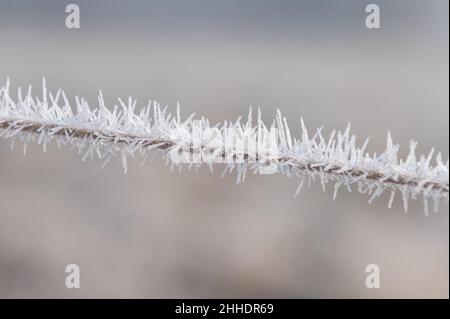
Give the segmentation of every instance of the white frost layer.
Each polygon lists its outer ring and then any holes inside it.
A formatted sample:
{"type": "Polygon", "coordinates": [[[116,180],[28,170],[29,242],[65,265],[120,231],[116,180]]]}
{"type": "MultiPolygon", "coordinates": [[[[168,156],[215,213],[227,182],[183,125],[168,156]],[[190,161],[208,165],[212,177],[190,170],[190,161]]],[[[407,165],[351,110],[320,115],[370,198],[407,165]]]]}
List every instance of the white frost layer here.
{"type": "MultiPolygon", "coordinates": [[[[35,142],[44,146],[53,139],[60,145],[71,145],[83,154],[83,159],[96,156],[106,164],[112,157],[120,157],[126,170],[127,157],[139,154],[145,159],[157,150],[162,150],[171,166],[181,167],[182,163],[174,163],[169,155],[187,149],[193,152],[214,149],[217,158],[223,157],[225,152],[232,158],[245,158],[244,162],[225,164],[224,174],[236,168],[239,182],[244,180],[248,170],[258,172],[270,163],[276,162],[278,172],[298,179],[297,194],[305,184],[318,179],[325,189],[325,183],[334,182],[336,196],[339,186],[345,186],[349,191],[354,184],[359,192],[370,194],[370,203],[386,190],[390,191],[389,208],[393,203],[396,193],[400,191],[406,211],[409,199],[423,198],[426,213],[428,213],[428,200],[433,199],[435,211],[442,199],[448,203],[449,197],[449,160],[444,161],[440,152],[435,155],[434,148],[428,155],[415,156],[416,143],[412,141],[407,159],[398,159],[399,146],[394,144],[389,133],[386,150],[380,155],[365,152],[368,140],[361,146],[356,146],[356,137],[350,133],[350,126],[344,131],[334,131],[326,139],[319,128],[311,137],[301,120],[302,138],[291,137],[286,118],[278,111],[275,121],[269,128],[263,123],[259,111],[256,125],[253,125],[251,108],[246,121],[224,122],[213,127],[205,117],[194,121],[194,114],[182,122],[178,106],[175,116],[167,112],[167,107],[162,108],[157,102],[151,102],[136,113],[136,101],[130,97],[126,103],[119,99],[120,106],[115,105],[112,111],[106,107],[100,91],[97,108],[90,108],[85,99],[76,97],[74,112],[63,90],[53,94],[47,91],[44,80],[42,98],[32,96],[31,85],[24,96],[19,87],[15,100],[9,94],[9,80],[0,90],[0,137],[15,139],[19,138],[24,144],[24,152],[28,142],[35,142]],[[257,139],[260,132],[268,132],[273,129],[277,137],[276,144],[266,142],[265,138],[258,146],[255,156],[245,156],[241,152],[229,150],[222,136],[231,131],[236,144],[257,139]],[[200,127],[202,139],[200,144],[193,145],[191,133],[193,126],[200,127]]],[[[189,163],[189,167],[197,167],[205,163],[189,163]]],[[[213,163],[208,162],[208,166],[212,169],[213,163]]]]}

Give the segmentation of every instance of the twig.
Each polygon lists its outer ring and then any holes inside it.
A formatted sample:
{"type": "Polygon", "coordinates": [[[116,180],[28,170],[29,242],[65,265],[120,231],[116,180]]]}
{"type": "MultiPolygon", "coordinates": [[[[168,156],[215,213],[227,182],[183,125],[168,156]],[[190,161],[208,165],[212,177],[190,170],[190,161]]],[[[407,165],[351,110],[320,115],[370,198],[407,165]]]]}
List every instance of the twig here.
{"type": "Polygon", "coordinates": [[[0,136],[13,139],[18,137],[26,144],[33,141],[44,146],[54,138],[58,144],[69,144],[77,147],[80,153],[86,151],[83,160],[96,154],[107,161],[112,157],[120,155],[126,172],[126,158],[137,152],[145,158],[155,149],[163,150],[173,165],[179,165],[181,161],[175,161],[173,156],[185,152],[191,155],[188,164],[196,166],[207,163],[210,167],[217,162],[226,164],[224,173],[236,167],[238,174],[238,182],[243,181],[248,169],[257,172],[273,164],[281,174],[298,177],[298,192],[306,182],[318,178],[323,186],[330,181],[335,182],[335,194],[340,186],[346,186],[349,190],[351,185],[356,184],[360,192],[372,194],[370,201],[379,196],[387,189],[391,190],[390,207],[397,190],[402,193],[405,209],[409,200],[422,196],[428,212],[428,198],[435,200],[435,209],[442,198],[448,203],[449,195],[448,170],[449,162],[444,163],[439,152],[435,157],[435,166],[431,164],[434,152],[416,159],[415,151],[416,143],[411,141],[409,156],[403,161],[397,158],[399,146],[394,144],[389,133],[385,152],[380,155],[369,155],[365,150],[368,139],[361,148],[356,145],[356,137],[350,134],[350,126],[343,132],[335,132],[326,140],[319,129],[311,139],[302,121],[302,139],[292,138],[286,120],[278,111],[276,119],[269,129],[263,124],[259,111],[256,127],[252,125],[252,111],[244,125],[239,118],[236,122],[212,126],[207,119],[194,120],[192,116],[181,122],[178,106],[176,117],[169,114],[155,102],[135,113],[136,100],[129,98],[127,104],[119,99],[121,107],[115,106],[112,111],[105,107],[101,91],[99,97],[99,107],[91,110],[85,100],[76,97],[76,112],[74,113],[64,93],[60,89],[55,96],[48,92],[44,80],[42,100],[31,97],[31,86],[24,98],[19,88],[17,102],[9,96],[9,81],[0,90],[0,136]],[[228,147],[230,138],[235,145],[247,145],[245,149],[228,147]],[[214,155],[205,160],[202,155],[206,152],[214,155]],[[202,154],[196,160],[194,154],[202,154]],[[64,103],[60,105],[61,97],[64,103]]]}

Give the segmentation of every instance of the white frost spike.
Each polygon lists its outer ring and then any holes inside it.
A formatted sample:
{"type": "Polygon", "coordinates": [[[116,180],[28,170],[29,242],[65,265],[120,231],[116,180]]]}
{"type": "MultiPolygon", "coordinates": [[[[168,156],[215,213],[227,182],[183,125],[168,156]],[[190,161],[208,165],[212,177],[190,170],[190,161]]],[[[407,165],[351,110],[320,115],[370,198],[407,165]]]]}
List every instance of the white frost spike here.
{"type": "Polygon", "coordinates": [[[125,173],[127,169],[127,158],[137,154],[144,158],[151,158],[156,151],[164,151],[166,162],[180,171],[184,161],[174,161],[172,155],[184,150],[196,154],[213,154],[213,163],[209,157],[208,162],[202,157],[199,163],[191,164],[195,170],[204,162],[211,170],[214,163],[225,163],[223,175],[236,169],[238,182],[243,182],[247,171],[260,172],[271,163],[275,163],[278,173],[298,178],[297,193],[305,184],[318,179],[324,188],[329,181],[335,183],[335,197],[339,187],[344,186],[350,191],[354,184],[360,192],[370,194],[370,202],[388,189],[391,193],[388,206],[392,206],[396,192],[400,191],[406,211],[410,199],[423,198],[426,211],[428,211],[428,200],[432,200],[435,211],[441,199],[448,203],[449,197],[449,160],[443,161],[442,154],[432,149],[428,155],[416,156],[416,142],[411,142],[410,151],[406,159],[398,159],[399,147],[388,133],[386,150],[381,154],[369,154],[366,150],[368,139],[361,147],[357,146],[356,137],[350,133],[350,125],[343,131],[333,131],[327,139],[319,128],[311,138],[302,119],[300,120],[302,131],[301,139],[292,137],[286,119],[279,110],[272,125],[267,126],[262,121],[259,107],[256,126],[253,126],[251,108],[246,121],[225,122],[212,126],[206,118],[195,120],[193,114],[183,121],[178,103],[174,117],[155,101],[136,111],[137,100],[129,98],[110,109],[106,105],[100,90],[98,100],[98,107],[92,109],[84,98],[75,97],[75,113],[64,92],[59,89],[55,95],[48,91],[44,79],[41,98],[31,96],[31,85],[25,95],[18,89],[17,99],[12,99],[9,92],[9,79],[6,83],[0,89],[0,137],[22,140],[25,153],[27,144],[34,141],[45,149],[48,142],[56,141],[58,146],[66,145],[80,153],[84,159],[96,157],[102,160],[103,166],[113,157],[121,158],[125,173]],[[249,141],[258,140],[252,147],[256,149],[256,154],[229,147],[229,141],[223,137],[228,137],[237,145],[245,145],[249,141]],[[190,131],[195,127],[200,129],[200,144],[192,143],[190,131]],[[226,162],[227,159],[243,159],[243,162],[226,162]],[[273,145],[270,140],[272,135],[278,138],[273,145]]]}
{"type": "Polygon", "coordinates": [[[389,202],[388,204],[388,208],[391,209],[395,199],[396,191],[394,190],[392,190],[390,196],[389,202]]]}

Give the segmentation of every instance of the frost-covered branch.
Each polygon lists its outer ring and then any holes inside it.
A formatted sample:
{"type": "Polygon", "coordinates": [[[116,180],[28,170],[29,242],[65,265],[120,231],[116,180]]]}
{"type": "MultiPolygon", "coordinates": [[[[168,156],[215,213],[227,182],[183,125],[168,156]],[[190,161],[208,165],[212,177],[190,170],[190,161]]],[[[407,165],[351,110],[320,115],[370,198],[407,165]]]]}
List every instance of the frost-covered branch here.
{"type": "Polygon", "coordinates": [[[238,182],[243,181],[248,170],[258,173],[268,173],[273,166],[277,171],[290,177],[295,176],[298,180],[298,193],[306,182],[317,179],[324,185],[329,182],[334,182],[335,196],[339,187],[343,186],[350,190],[354,184],[360,192],[370,194],[370,202],[386,190],[390,191],[389,208],[392,204],[396,192],[401,192],[406,210],[408,200],[422,196],[428,212],[428,199],[434,200],[436,210],[441,198],[448,202],[449,196],[449,161],[444,162],[440,153],[435,156],[433,150],[426,156],[415,157],[416,142],[411,142],[409,154],[405,160],[398,159],[399,146],[394,144],[389,134],[385,152],[379,155],[371,155],[365,151],[368,140],[360,147],[356,145],[356,137],[350,134],[350,127],[343,131],[333,131],[326,140],[319,128],[311,138],[302,120],[302,138],[292,138],[286,120],[279,111],[273,124],[268,127],[262,122],[260,111],[254,126],[251,109],[246,121],[224,122],[213,127],[205,117],[195,121],[193,114],[182,122],[178,106],[175,117],[155,101],[136,111],[136,101],[131,98],[125,103],[119,99],[120,104],[111,110],[106,107],[100,91],[97,108],[90,108],[84,99],[77,97],[74,112],[66,96],[60,89],[54,94],[47,92],[44,80],[42,98],[32,97],[31,86],[25,96],[18,88],[17,99],[10,98],[8,81],[0,90],[0,136],[6,138],[19,138],[24,144],[24,152],[28,143],[36,142],[44,147],[53,140],[60,145],[69,145],[78,149],[78,153],[83,153],[83,160],[95,156],[107,163],[112,157],[121,157],[126,172],[128,157],[138,153],[145,159],[157,150],[163,151],[172,167],[186,163],[195,167],[205,164],[212,168],[215,163],[225,163],[224,174],[236,168],[238,182]]]}

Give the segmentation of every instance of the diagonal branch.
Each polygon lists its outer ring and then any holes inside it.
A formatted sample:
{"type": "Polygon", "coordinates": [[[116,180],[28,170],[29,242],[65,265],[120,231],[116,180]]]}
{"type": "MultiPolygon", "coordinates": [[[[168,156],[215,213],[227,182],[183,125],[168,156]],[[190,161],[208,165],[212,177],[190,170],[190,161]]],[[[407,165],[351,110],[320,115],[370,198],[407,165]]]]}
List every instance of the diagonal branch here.
{"type": "Polygon", "coordinates": [[[253,118],[251,109],[246,123],[241,123],[240,119],[234,122],[226,122],[212,127],[207,119],[194,120],[192,116],[182,122],[178,109],[175,117],[170,114],[155,101],[136,113],[135,109],[136,101],[129,98],[127,104],[119,99],[120,105],[110,110],[105,106],[101,92],[99,96],[99,107],[91,110],[85,100],[76,97],[76,112],[74,113],[64,93],[60,90],[54,95],[47,93],[44,81],[42,101],[31,96],[31,88],[24,99],[19,88],[17,102],[9,96],[9,82],[0,89],[0,137],[13,139],[17,137],[26,144],[33,141],[44,146],[53,139],[60,143],[76,146],[80,152],[86,151],[84,158],[95,155],[108,161],[111,156],[121,156],[126,171],[126,158],[137,152],[145,157],[155,149],[163,150],[174,166],[180,164],[170,156],[184,151],[191,155],[213,151],[213,161],[205,161],[202,156],[200,161],[193,160],[187,163],[197,166],[203,164],[226,163],[225,172],[237,167],[238,181],[244,180],[247,169],[256,172],[275,163],[278,172],[298,179],[298,192],[307,180],[319,178],[323,186],[329,182],[335,182],[335,193],[341,185],[349,188],[355,183],[361,193],[370,193],[372,200],[381,195],[388,188],[391,192],[390,206],[397,191],[401,192],[406,210],[408,200],[423,196],[426,206],[429,198],[438,203],[442,199],[449,202],[448,159],[445,164],[440,153],[434,156],[434,149],[426,156],[415,157],[416,142],[411,142],[409,155],[403,160],[398,159],[399,146],[394,144],[389,134],[385,152],[377,156],[366,153],[367,140],[361,148],[356,145],[356,137],[350,134],[349,126],[344,132],[334,132],[325,140],[320,128],[311,139],[302,121],[302,135],[300,139],[292,138],[285,118],[278,112],[273,125],[268,127],[263,123],[259,111],[256,126],[252,125],[253,118]],[[230,137],[233,145],[247,145],[245,149],[229,148],[230,137]],[[435,165],[430,164],[434,157],[435,165]]]}

